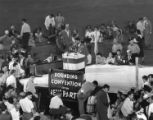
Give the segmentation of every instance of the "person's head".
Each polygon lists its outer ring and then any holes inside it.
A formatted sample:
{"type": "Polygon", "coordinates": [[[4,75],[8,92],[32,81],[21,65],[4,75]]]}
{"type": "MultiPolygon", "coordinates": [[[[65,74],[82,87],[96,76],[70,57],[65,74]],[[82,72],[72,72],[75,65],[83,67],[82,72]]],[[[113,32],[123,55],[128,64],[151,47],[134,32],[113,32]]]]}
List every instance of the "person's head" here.
{"type": "Polygon", "coordinates": [[[143,16],[143,19],[144,21],[149,19],[145,16],[144,18],[143,16]]]}
{"type": "Polygon", "coordinates": [[[32,76],[31,76],[29,80],[31,80],[32,83],[34,83],[34,78],[36,77],[32,76]]]}
{"type": "Polygon", "coordinates": [[[40,120],[42,118],[39,116],[35,116],[33,120],[40,120]]]}
{"type": "Polygon", "coordinates": [[[98,85],[98,82],[99,81],[95,80],[92,82],[95,87],[99,86],[98,85]]]}
{"type": "Polygon", "coordinates": [[[24,92],[20,92],[19,95],[20,98],[24,98],[26,95],[26,93],[24,92]]]}
{"type": "Polygon", "coordinates": [[[140,17],[138,21],[143,22],[143,17],[140,17]]]}
{"type": "Polygon", "coordinates": [[[97,31],[98,29],[97,25],[96,27],[95,25],[94,30],[97,31]]]}
{"type": "Polygon", "coordinates": [[[128,94],[127,94],[131,101],[132,99],[133,101],[134,96],[134,93],[131,91],[129,91],[128,94]]]}
{"type": "Polygon", "coordinates": [[[32,54],[28,54],[27,58],[32,58],[31,55],[32,54]]]}
{"type": "Polygon", "coordinates": [[[65,29],[68,30],[69,30],[69,24],[65,24],[65,29]]]}
{"type": "Polygon", "coordinates": [[[8,65],[4,64],[3,64],[1,68],[2,68],[2,70],[4,73],[8,71],[8,65]]]}
{"type": "Polygon", "coordinates": [[[137,30],[136,33],[137,35],[141,35],[141,34],[140,30],[137,30]]]}
{"type": "Polygon", "coordinates": [[[134,43],[134,38],[131,38],[129,41],[129,42],[132,46],[134,43]]]}
{"type": "Polygon", "coordinates": [[[114,38],[113,43],[114,44],[118,44],[118,42],[116,38],[114,38]]]}
{"type": "Polygon", "coordinates": [[[7,37],[9,35],[9,31],[7,30],[5,30],[4,33],[7,37]]]}
{"type": "Polygon", "coordinates": [[[14,75],[16,71],[17,70],[11,70],[10,73],[10,75],[14,75]]]}
{"type": "Polygon", "coordinates": [[[31,100],[33,95],[31,92],[27,92],[26,95],[27,98],[31,100]]]}
{"type": "Polygon", "coordinates": [[[153,80],[153,74],[149,74],[148,77],[149,81],[152,80],[153,80]]]}
{"type": "Polygon", "coordinates": [[[103,90],[106,92],[108,92],[110,88],[110,86],[106,84],[103,86],[103,90]]]}
{"type": "Polygon", "coordinates": [[[121,98],[121,97],[123,93],[120,91],[117,92],[117,97],[120,98],[121,98]]]}
{"type": "Polygon", "coordinates": [[[121,55],[121,50],[119,48],[117,51],[117,55],[121,55]]]}
{"type": "Polygon", "coordinates": [[[26,23],[27,21],[27,19],[23,18],[22,21],[22,23],[26,23]]]}
{"type": "Polygon", "coordinates": [[[13,30],[15,30],[15,26],[13,25],[11,25],[10,29],[13,30]]]}
{"type": "Polygon", "coordinates": [[[60,99],[62,96],[62,92],[61,91],[57,91],[56,93],[56,97],[57,95],[60,99]]]}
{"type": "Polygon", "coordinates": [[[24,57],[24,53],[20,53],[19,56],[19,58],[23,58],[24,57]]]}
{"type": "Polygon", "coordinates": [[[10,104],[13,104],[14,102],[13,97],[10,97],[7,99],[10,104]]]}
{"type": "Polygon", "coordinates": [[[57,16],[62,16],[61,12],[59,12],[58,11],[57,16]]]}
{"type": "Polygon", "coordinates": [[[132,54],[130,50],[127,50],[127,56],[131,56],[132,54]]]}
{"type": "Polygon", "coordinates": [[[145,75],[143,76],[142,77],[143,82],[147,82],[148,80],[148,76],[145,75]]]}
{"type": "Polygon", "coordinates": [[[113,56],[112,52],[109,52],[108,57],[111,57],[109,58],[113,57],[113,56]]]}
{"type": "Polygon", "coordinates": [[[1,103],[0,106],[0,110],[1,112],[5,112],[7,109],[6,105],[3,103],[1,103]]]}
{"type": "Polygon", "coordinates": [[[54,18],[54,14],[51,14],[50,17],[53,18],[54,18]]]}

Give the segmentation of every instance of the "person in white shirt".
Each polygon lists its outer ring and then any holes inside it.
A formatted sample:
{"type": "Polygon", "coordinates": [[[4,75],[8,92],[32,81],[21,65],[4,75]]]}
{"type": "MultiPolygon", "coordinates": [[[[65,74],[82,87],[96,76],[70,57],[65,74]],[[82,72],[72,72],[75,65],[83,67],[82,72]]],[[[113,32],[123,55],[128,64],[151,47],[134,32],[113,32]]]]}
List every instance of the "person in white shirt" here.
{"type": "Polygon", "coordinates": [[[152,24],[150,20],[146,17],[144,17],[143,20],[144,28],[145,26],[144,32],[145,46],[149,48],[152,47],[152,40],[151,42],[152,38],[151,40],[152,30],[152,24]]]}
{"type": "Polygon", "coordinates": [[[63,25],[65,20],[64,19],[64,18],[60,12],[56,14],[58,15],[55,17],[56,28],[59,29],[60,29],[62,25],[63,25]]]}
{"type": "Polygon", "coordinates": [[[62,97],[62,93],[59,91],[57,91],[55,96],[51,98],[50,105],[49,104],[50,112],[51,114],[55,114],[60,116],[61,115],[66,114],[69,110],[69,108],[65,107],[61,98],[62,97]]]}
{"type": "Polygon", "coordinates": [[[22,47],[25,49],[27,49],[30,36],[31,30],[30,25],[28,24],[26,19],[22,19],[22,24],[20,36],[22,37],[22,41],[21,44],[22,42],[22,47]]]}
{"type": "Polygon", "coordinates": [[[142,79],[144,83],[144,86],[150,86],[149,79],[148,81],[148,76],[144,75],[143,77],[142,75],[142,79]]]}
{"type": "Polygon", "coordinates": [[[145,24],[144,26],[143,18],[140,18],[136,24],[137,31],[138,30],[140,30],[142,36],[144,36],[145,24]]]}
{"type": "Polygon", "coordinates": [[[85,37],[90,41],[86,41],[89,42],[93,43],[94,41],[94,37],[93,32],[90,26],[88,26],[85,32],[85,37]]]}
{"type": "Polygon", "coordinates": [[[45,24],[46,29],[49,30],[51,24],[53,28],[54,26],[55,28],[55,19],[53,14],[51,15],[46,16],[44,26],[45,24]]]}
{"type": "Polygon", "coordinates": [[[95,56],[98,52],[98,43],[100,40],[101,34],[98,28],[96,27],[95,27],[93,32],[94,42],[94,50],[95,56]]]}
{"type": "Polygon", "coordinates": [[[133,107],[134,104],[133,99],[134,95],[133,92],[129,91],[131,92],[128,92],[128,97],[125,99],[121,108],[121,111],[124,117],[127,117],[134,112],[133,107]]]}
{"type": "Polygon", "coordinates": [[[63,106],[64,106],[63,102],[61,98],[62,94],[59,92],[60,93],[56,93],[56,95],[52,98],[51,99],[49,107],[51,109],[58,109],[63,106]]]}
{"type": "Polygon", "coordinates": [[[7,78],[6,83],[7,88],[9,86],[13,86],[11,87],[17,88],[17,84],[16,79],[14,75],[15,74],[15,70],[11,70],[10,72],[10,76],[7,78]]]}
{"type": "Polygon", "coordinates": [[[23,120],[29,120],[33,117],[34,111],[34,105],[31,99],[32,99],[32,93],[31,92],[27,92],[26,95],[26,97],[20,100],[19,103],[23,112],[23,120]]]}

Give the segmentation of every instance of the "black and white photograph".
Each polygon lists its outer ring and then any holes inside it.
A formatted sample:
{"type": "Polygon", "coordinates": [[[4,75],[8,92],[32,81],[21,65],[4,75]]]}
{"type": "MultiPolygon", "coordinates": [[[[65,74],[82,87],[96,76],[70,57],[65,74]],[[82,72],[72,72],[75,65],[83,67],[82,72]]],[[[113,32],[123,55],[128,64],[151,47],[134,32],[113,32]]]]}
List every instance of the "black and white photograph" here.
{"type": "Polygon", "coordinates": [[[0,120],[153,120],[153,32],[153,0],[0,0],[0,120]]]}

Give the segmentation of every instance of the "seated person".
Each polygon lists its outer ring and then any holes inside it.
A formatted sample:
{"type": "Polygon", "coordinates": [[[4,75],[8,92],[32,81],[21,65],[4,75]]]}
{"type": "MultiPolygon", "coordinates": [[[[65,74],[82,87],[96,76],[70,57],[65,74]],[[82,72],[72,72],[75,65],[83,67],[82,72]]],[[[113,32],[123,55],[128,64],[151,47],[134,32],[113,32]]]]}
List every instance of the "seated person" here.
{"type": "Polygon", "coordinates": [[[127,50],[127,55],[125,56],[125,60],[122,60],[125,62],[123,63],[127,65],[131,65],[135,64],[135,61],[133,56],[132,55],[132,54],[130,50],[127,50]]]}
{"type": "Polygon", "coordinates": [[[122,44],[117,41],[117,39],[114,39],[113,41],[112,52],[114,57],[116,55],[118,50],[120,50],[122,52],[123,47],[122,44]]]}
{"type": "MultiPolygon", "coordinates": [[[[137,43],[137,40],[135,38],[131,38],[129,41],[128,50],[130,50],[132,55],[135,61],[136,56],[137,57],[139,57],[140,49],[137,43]]],[[[134,61],[134,63],[135,63],[135,62],[134,61]]]]}
{"type": "Polygon", "coordinates": [[[114,64],[115,62],[115,58],[113,56],[112,52],[109,52],[109,54],[106,60],[106,64],[114,64]]]}
{"type": "Polygon", "coordinates": [[[49,106],[50,110],[50,114],[55,116],[58,117],[59,117],[65,114],[70,111],[70,109],[64,106],[63,102],[61,98],[62,96],[62,92],[58,91],[57,91],[55,96],[51,98],[50,105],[49,106]]]}
{"type": "Polygon", "coordinates": [[[106,58],[104,56],[103,57],[101,53],[97,53],[96,58],[96,64],[106,64],[106,58]]]}
{"type": "Polygon", "coordinates": [[[115,64],[119,65],[123,64],[123,58],[121,54],[121,50],[119,50],[121,49],[117,50],[117,55],[115,55],[115,64]]]}
{"type": "Polygon", "coordinates": [[[92,63],[92,56],[90,52],[89,53],[87,56],[87,65],[93,64],[92,63]]]}

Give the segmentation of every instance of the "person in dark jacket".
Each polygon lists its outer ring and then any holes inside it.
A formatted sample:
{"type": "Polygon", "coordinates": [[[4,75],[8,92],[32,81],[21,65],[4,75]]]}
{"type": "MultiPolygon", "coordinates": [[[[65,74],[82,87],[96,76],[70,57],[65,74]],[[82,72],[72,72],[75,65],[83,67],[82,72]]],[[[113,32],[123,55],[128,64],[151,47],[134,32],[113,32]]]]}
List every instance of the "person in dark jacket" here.
{"type": "Polygon", "coordinates": [[[140,61],[140,64],[144,62],[144,37],[142,36],[140,31],[138,29],[137,31],[136,35],[137,33],[137,38],[136,38],[138,43],[137,43],[140,49],[139,57],[140,61]]]}
{"type": "Polygon", "coordinates": [[[96,105],[97,119],[98,120],[108,120],[108,115],[107,117],[108,113],[108,109],[110,101],[108,94],[109,88],[109,86],[108,85],[104,85],[102,89],[97,93],[96,98],[97,102],[96,105]]]}
{"type": "Polygon", "coordinates": [[[0,120],[12,120],[12,118],[8,111],[7,112],[7,108],[4,103],[1,103],[0,105],[0,109],[1,113],[0,116],[0,120]]]}

